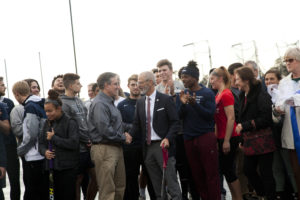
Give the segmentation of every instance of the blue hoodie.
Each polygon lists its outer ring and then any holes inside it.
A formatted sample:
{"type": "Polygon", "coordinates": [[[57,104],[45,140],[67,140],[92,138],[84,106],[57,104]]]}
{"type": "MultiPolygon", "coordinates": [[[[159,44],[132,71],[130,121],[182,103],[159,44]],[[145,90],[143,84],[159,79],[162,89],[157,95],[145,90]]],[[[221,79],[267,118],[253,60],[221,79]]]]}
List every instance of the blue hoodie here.
{"type": "Polygon", "coordinates": [[[40,160],[44,159],[44,156],[39,153],[38,148],[38,138],[41,130],[46,120],[46,114],[44,110],[44,100],[39,97],[34,95],[29,95],[26,100],[23,102],[24,108],[23,133],[23,140],[19,147],[17,148],[17,152],[19,156],[24,156],[26,161],[31,161],[40,160]]]}

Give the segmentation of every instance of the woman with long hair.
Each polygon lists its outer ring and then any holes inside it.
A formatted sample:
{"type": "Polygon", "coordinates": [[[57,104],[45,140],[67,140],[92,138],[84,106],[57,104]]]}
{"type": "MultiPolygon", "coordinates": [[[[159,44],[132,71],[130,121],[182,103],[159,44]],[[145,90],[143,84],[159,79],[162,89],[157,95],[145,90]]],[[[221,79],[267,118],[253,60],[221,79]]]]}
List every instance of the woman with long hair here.
{"type": "Polygon", "coordinates": [[[268,93],[263,89],[260,81],[256,79],[252,70],[247,67],[243,67],[236,70],[236,84],[241,92],[239,106],[239,112],[237,121],[238,123],[235,129],[237,133],[242,133],[243,139],[243,145],[245,157],[244,160],[244,171],[250,183],[254,188],[258,196],[262,197],[266,196],[268,200],[273,200],[275,197],[275,184],[272,171],[273,153],[275,150],[275,145],[271,127],[272,127],[272,102],[268,93]],[[260,173],[256,171],[258,166],[260,173]]]}
{"type": "Polygon", "coordinates": [[[30,79],[25,79],[24,82],[25,80],[28,84],[30,88],[30,91],[32,95],[40,96],[40,86],[37,80],[29,78],[30,79]]]}
{"type": "Polygon", "coordinates": [[[235,163],[236,151],[239,145],[240,140],[239,136],[235,130],[236,125],[235,121],[234,104],[234,97],[230,89],[230,77],[228,72],[225,67],[221,67],[216,69],[211,73],[210,78],[210,83],[213,89],[217,90],[217,93],[215,97],[216,105],[216,111],[214,116],[215,120],[216,126],[215,132],[217,137],[219,154],[219,160],[221,176],[225,176],[227,182],[232,195],[232,200],[242,200],[242,196],[241,191],[240,184],[238,179],[236,173],[235,163]]]}

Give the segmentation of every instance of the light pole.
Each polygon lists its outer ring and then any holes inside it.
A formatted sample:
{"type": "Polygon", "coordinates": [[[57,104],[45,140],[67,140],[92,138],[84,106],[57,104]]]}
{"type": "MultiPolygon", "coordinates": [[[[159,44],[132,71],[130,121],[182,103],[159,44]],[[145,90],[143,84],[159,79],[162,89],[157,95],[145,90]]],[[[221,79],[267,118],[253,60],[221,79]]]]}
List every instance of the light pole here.
{"type": "Polygon", "coordinates": [[[8,99],[9,97],[9,89],[8,80],[7,69],[6,60],[4,59],[5,70],[6,80],[6,84],[8,99]]]}
{"type": "Polygon", "coordinates": [[[212,69],[212,62],[211,53],[211,49],[209,43],[209,42],[210,41],[206,40],[208,46],[208,50],[210,65],[210,69],[212,69]]]}
{"type": "MultiPolygon", "coordinates": [[[[212,63],[211,50],[208,40],[204,40],[206,41],[201,41],[202,42],[206,42],[207,46],[207,51],[201,53],[206,53],[204,54],[208,53],[208,54],[210,69],[212,69],[212,63]]],[[[197,56],[197,54],[195,48],[196,44],[200,43],[200,40],[199,42],[194,42],[183,45],[183,47],[192,46],[193,46],[193,53],[194,59],[196,62],[197,56]]],[[[200,75],[202,76],[204,73],[204,68],[203,63],[200,68],[200,73],[201,71],[200,75]]]]}
{"type": "Polygon", "coordinates": [[[241,57],[238,58],[242,59],[242,63],[244,63],[244,58],[243,45],[242,43],[238,43],[233,45],[232,44],[232,48],[236,48],[234,47],[239,46],[241,47],[241,57]]]}
{"type": "Polygon", "coordinates": [[[71,23],[72,36],[73,46],[74,57],[75,69],[76,74],[78,74],[77,65],[76,51],[75,44],[74,30],[73,25],[72,9],[71,0],[69,0],[70,17],[71,23]]]}
{"type": "Polygon", "coordinates": [[[39,57],[39,61],[41,76],[42,86],[43,92],[43,96],[45,99],[45,93],[44,86],[43,75],[42,68],[41,59],[40,52],[38,52],[39,57]]]}

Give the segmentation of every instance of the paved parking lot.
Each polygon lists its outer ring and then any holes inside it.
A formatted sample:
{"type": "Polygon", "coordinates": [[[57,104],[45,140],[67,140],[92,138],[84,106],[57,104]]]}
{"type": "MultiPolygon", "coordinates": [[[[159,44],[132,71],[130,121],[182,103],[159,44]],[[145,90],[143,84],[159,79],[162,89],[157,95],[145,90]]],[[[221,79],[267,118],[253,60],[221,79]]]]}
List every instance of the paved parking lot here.
{"type": "MultiPolygon", "coordinates": [[[[9,200],[10,199],[9,194],[9,190],[10,192],[9,188],[10,188],[8,179],[6,176],[6,186],[7,184],[6,188],[3,189],[5,198],[5,200],[9,200]]],[[[23,172],[22,171],[22,167],[21,170],[20,175],[21,191],[22,196],[24,192],[24,187],[22,179],[23,175],[22,177],[23,172]]],[[[226,182],[224,185],[226,190],[227,190],[226,200],[230,200],[232,199],[227,185],[226,182]]],[[[147,193],[147,199],[150,199],[148,195],[147,193]]],[[[97,196],[96,199],[98,198],[97,196]]],[[[20,162],[21,164],[21,161],[20,162]]]]}

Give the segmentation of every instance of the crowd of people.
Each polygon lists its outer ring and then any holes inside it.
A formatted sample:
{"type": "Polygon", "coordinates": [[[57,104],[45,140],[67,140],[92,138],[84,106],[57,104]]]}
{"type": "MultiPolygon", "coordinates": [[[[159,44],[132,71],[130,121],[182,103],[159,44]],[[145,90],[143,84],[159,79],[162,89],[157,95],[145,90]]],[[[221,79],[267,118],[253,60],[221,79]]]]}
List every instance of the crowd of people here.
{"type": "Polygon", "coordinates": [[[289,73],[286,77],[276,68],[272,68],[263,75],[259,73],[259,68],[253,60],[242,63],[233,63],[227,68],[223,66],[211,70],[207,86],[199,83],[199,70],[195,61],[191,61],[178,72],[178,80],[173,80],[173,64],[167,59],[160,60],[155,69],[131,75],[128,79],[129,94],[120,88],[120,78],[118,74],[110,72],[101,73],[96,82],[88,85],[89,100],[83,102],[78,96],[82,87],[79,75],[70,73],[54,77],[47,99],[41,98],[39,82],[33,79],[27,79],[14,83],[12,90],[15,98],[19,104],[15,106],[12,100],[4,97],[6,88],[2,76],[0,81],[0,200],[4,200],[5,175],[7,174],[10,185],[10,200],[20,200],[20,159],[22,163],[24,190],[23,200],[70,199],[79,200],[82,193],[85,200],[95,199],[98,193],[99,200],[143,200],[147,189],[151,200],[201,200],[218,200],[225,199],[224,176],[233,200],[263,200],[300,200],[300,137],[299,133],[300,113],[300,48],[289,48],[284,55],[284,62],[289,73]]]}

